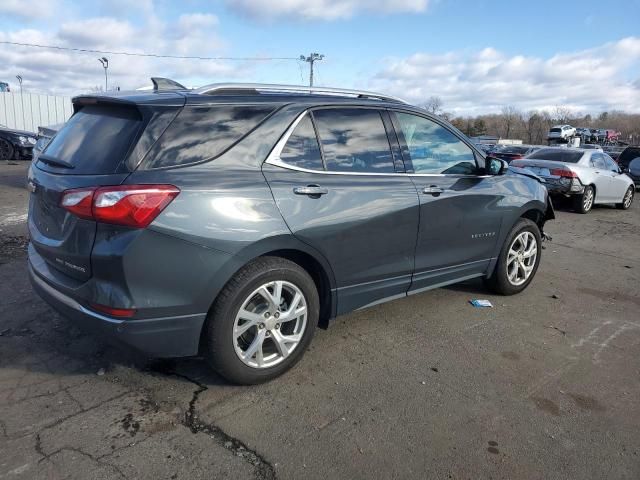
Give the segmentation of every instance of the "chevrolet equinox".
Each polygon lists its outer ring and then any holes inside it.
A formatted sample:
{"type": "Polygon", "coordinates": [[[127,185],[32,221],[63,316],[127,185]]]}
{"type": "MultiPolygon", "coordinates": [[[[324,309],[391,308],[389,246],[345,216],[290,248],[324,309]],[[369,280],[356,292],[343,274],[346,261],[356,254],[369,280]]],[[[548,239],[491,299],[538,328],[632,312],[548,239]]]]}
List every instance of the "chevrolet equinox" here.
{"type": "Polygon", "coordinates": [[[74,113],[31,166],[29,173],[29,274],[35,290],[61,314],[100,334],[117,339],[155,358],[203,355],[217,372],[234,383],[249,384],[270,380],[295,365],[310,344],[316,326],[326,327],[337,315],[479,276],[493,292],[508,295],[523,291],[533,279],[540,261],[544,222],[555,215],[543,183],[530,172],[510,167],[500,159],[487,159],[466,137],[444,120],[387,95],[352,90],[248,84],[216,84],[191,91],[170,80],[155,78],[153,91],[80,96],[73,99],[74,113]]]}

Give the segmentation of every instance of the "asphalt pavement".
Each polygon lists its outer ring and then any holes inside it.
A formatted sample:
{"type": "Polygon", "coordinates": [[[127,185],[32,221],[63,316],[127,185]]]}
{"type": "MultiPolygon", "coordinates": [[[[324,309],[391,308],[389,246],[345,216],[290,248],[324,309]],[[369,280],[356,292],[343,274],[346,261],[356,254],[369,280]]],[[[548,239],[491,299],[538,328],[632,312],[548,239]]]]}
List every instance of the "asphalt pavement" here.
{"type": "Polygon", "coordinates": [[[251,387],[232,386],[212,373],[201,359],[162,361],[146,359],[86,334],[54,312],[32,292],[26,273],[26,162],[13,166],[0,164],[0,479],[198,479],[203,478],[264,479],[478,478],[541,479],[639,479],[640,469],[640,201],[627,212],[601,206],[584,216],[560,208],[557,220],[547,224],[554,241],[546,243],[537,277],[524,293],[511,297],[492,296],[476,281],[424,293],[338,318],[327,331],[318,330],[310,349],[297,367],[272,383],[251,387]],[[489,298],[494,308],[473,308],[469,299],[489,298]]]}

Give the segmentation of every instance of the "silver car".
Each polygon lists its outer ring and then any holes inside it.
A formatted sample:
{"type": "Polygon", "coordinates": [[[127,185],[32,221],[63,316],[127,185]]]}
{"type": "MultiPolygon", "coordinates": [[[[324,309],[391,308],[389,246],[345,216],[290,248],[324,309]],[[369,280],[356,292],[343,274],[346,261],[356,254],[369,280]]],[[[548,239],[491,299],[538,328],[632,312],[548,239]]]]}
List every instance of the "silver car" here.
{"type": "Polygon", "coordinates": [[[586,213],[590,211],[594,204],[615,204],[618,208],[626,210],[631,206],[635,191],[633,180],[622,171],[616,162],[607,154],[599,150],[556,148],[542,148],[530,154],[525,158],[512,162],[512,166],[528,169],[544,180],[550,195],[572,197],[574,208],[578,213],[586,213]]]}

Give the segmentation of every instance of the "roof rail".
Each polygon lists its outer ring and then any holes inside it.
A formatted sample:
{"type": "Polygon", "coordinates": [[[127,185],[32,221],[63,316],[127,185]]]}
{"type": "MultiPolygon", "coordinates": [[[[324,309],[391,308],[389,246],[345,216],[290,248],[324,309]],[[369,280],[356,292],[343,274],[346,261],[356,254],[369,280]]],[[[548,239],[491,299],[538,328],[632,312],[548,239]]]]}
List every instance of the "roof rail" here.
{"type": "Polygon", "coordinates": [[[187,88],[181,84],[173,80],[167,78],[159,77],[150,77],[153,84],[153,90],[155,91],[164,90],[187,90],[187,88]]]}
{"type": "Polygon", "coordinates": [[[399,98],[384,94],[359,90],[324,87],[312,87],[291,85],[269,84],[233,83],[218,83],[204,86],[194,90],[194,93],[211,95],[212,94],[235,94],[258,93],[262,92],[269,93],[289,93],[320,94],[340,96],[349,96],[359,98],[368,98],[406,104],[407,102],[399,98]]]}

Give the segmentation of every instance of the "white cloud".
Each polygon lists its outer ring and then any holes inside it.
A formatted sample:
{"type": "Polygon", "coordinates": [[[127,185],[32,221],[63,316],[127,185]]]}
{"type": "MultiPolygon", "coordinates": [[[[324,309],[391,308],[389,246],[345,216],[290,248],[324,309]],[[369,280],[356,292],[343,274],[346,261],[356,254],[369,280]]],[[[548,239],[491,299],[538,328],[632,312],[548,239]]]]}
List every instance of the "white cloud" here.
{"type": "MultiPolygon", "coordinates": [[[[189,13],[166,22],[153,15],[146,16],[144,23],[135,24],[123,19],[106,16],[67,21],[50,33],[34,29],[22,29],[10,31],[0,31],[0,40],[116,52],[121,51],[130,52],[211,57],[228,55],[224,50],[226,46],[217,33],[218,18],[214,15],[201,13],[189,13]]],[[[98,60],[103,54],[12,46],[3,46],[0,50],[0,78],[9,80],[20,74],[24,79],[24,89],[37,92],[76,94],[104,85],[104,73],[98,60]]],[[[150,84],[150,76],[170,77],[191,86],[212,82],[219,78],[227,79],[250,75],[252,65],[241,62],[169,59],[105,54],[109,59],[109,85],[131,89],[150,84]]]]}
{"type": "Polygon", "coordinates": [[[46,17],[52,14],[57,7],[58,2],[55,0],[32,0],[29,2],[22,0],[2,0],[0,3],[0,14],[28,19],[33,19],[41,17],[46,17]]]}
{"type": "Polygon", "coordinates": [[[637,72],[640,65],[640,37],[628,37],[596,48],[566,53],[559,53],[548,58],[517,55],[510,56],[492,48],[472,52],[462,51],[439,54],[417,53],[405,58],[386,59],[386,64],[369,82],[370,88],[396,94],[418,104],[435,95],[443,99],[445,110],[460,114],[475,114],[500,110],[503,105],[513,105],[523,110],[553,108],[559,104],[581,112],[614,109],[630,111],[640,111],[640,79],[631,76],[631,72],[637,72]]]}
{"type": "Polygon", "coordinates": [[[256,19],[271,19],[281,17],[287,17],[304,20],[332,20],[349,18],[360,12],[366,12],[383,14],[388,13],[402,13],[413,12],[418,13],[426,11],[430,0],[280,0],[276,1],[270,0],[226,0],[227,6],[233,10],[256,19]]]}

